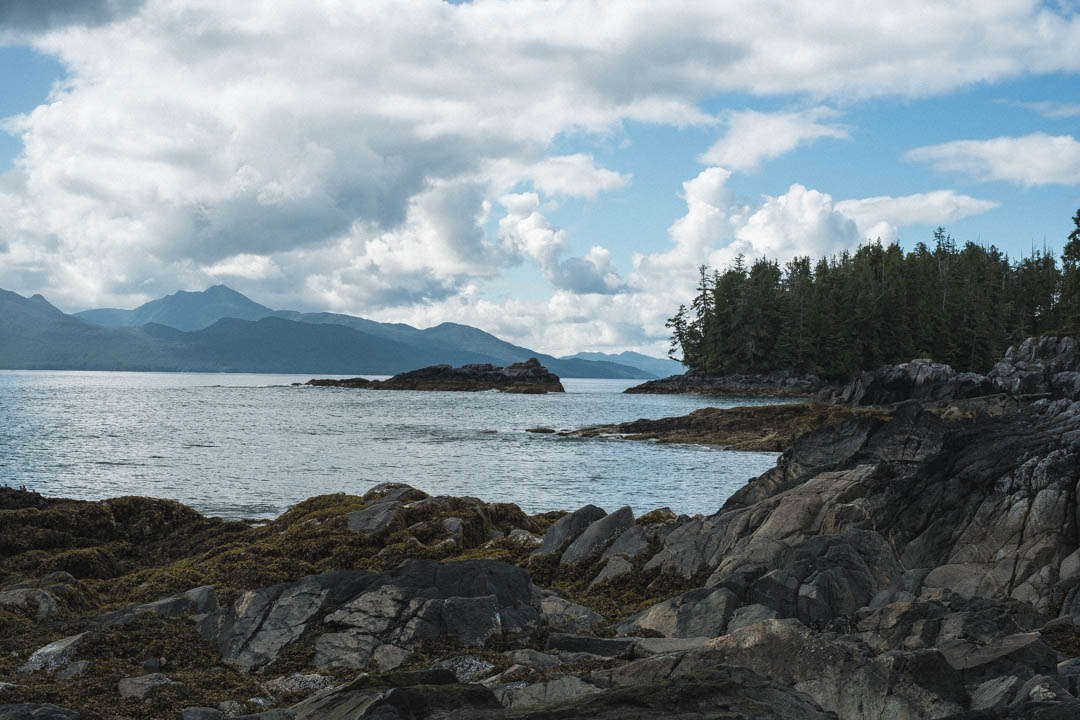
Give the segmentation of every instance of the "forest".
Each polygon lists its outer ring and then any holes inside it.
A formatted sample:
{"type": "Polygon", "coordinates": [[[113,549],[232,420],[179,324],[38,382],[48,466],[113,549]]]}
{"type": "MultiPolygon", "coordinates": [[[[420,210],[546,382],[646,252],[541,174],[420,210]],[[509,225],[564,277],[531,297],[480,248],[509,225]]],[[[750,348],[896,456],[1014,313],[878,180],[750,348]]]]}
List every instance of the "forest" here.
{"type": "Polygon", "coordinates": [[[906,254],[897,244],[868,243],[830,258],[795,257],[782,266],[775,260],[761,257],[748,265],[741,255],[732,266],[717,271],[701,265],[696,297],[689,308],[682,306],[666,325],[672,331],[670,355],[695,371],[715,375],[751,374],[784,371],[842,380],[855,372],[920,357],[950,364],[957,369],[986,372],[1009,346],[1028,336],[1051,334],[1080,335],[1080,209],[1059,262],[1051,250],[1033,250],[1029,256],[1014,260],[993,246],[957,242],[939,226],[930,243],[920,242],[906,254]]]}

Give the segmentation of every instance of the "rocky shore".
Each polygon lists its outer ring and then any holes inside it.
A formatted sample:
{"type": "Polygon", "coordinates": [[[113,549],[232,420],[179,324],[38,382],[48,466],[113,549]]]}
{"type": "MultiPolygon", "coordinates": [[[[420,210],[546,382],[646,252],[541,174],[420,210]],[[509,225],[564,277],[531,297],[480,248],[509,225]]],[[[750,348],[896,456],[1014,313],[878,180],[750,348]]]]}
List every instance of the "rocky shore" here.
{"type": "Polygon", "coordinates": [[[1080,714],[1080,366],[1072,339],[1025,341],[981,380],[921,361],[862,375],[836,399],[847,401],[786,447],[775,468],[752,480],[712,515],[687,517],[662,509],[637,517],[627,508],[527,515],[513,505],[488,504],[474,498],[432,497],[405,485],[379,485],[364,494],[313,497],[268,524],[221,522],[172,502],[135,498],[79,503],[0,487],[0,718],[505,718],[886,718],[1076,718],[1080,714]]]}
{"type": "Polygon", "coordinates": [[[828,383],[813,375],[798,376],[787,373],[774,373],[763,375],[742,375],[722,376],[708,375],[691,370],[684,374],[651,381],[629,388],[623,392],[630,394],[694,394],[747,397],[761,397],[765,396],[805,398],[828,388],[828,383]]]}
{"type": "Polygon", "coordinates": [[[441,391],[459,391],[472,392],[494,390],[511,393],[532,394],[542,394],[550,392],[565,392],[558,376],[551,373],[533,357],[524,362],[512,364],[506,367],[498,367],[491,364],[474,364],[455,367],[448,365],[438,365],[398,374],[384,381],[353,378],[339,380],[331,379],[312,379],[306,385],[322,387],[341,387],[357,389],[441,391]]]}

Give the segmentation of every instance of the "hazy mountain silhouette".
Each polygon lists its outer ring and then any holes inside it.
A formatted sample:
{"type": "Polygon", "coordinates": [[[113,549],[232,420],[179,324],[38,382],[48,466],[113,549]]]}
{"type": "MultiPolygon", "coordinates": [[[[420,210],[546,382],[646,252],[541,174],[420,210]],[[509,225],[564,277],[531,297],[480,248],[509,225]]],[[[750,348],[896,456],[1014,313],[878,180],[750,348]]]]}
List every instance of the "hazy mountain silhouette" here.
{"type": "Polygon", "coordinates": [[[501,365],[536,357],[559,376],[640,379],[653,375],[631,366],[578,359],[559,359],[509,343],[476,328],[449,322],[423,331],[405,324],[381,323],[348,315],[271,310],[222,284],[200,292],[180,292],[147,303],[133,310],[94,309],[67,316],[39,295],[29,298],[0,289],[0,367],[27,369],[69,369],[313,373],[336,374],[390,374],[441,363],[457,365],[488,362],[501,365]]]}
{"type": "Polygon", "coordinates": [[[610,354],[598,352],[581,352],[567,356],[562,356],[562,360],[577,359],[596,361],[606,361],[638,368],[659,377],[665,377],[685,373],[686,367],[674,360],[654,357],[631,351],[624,351],[617,354],[610,354]]]}

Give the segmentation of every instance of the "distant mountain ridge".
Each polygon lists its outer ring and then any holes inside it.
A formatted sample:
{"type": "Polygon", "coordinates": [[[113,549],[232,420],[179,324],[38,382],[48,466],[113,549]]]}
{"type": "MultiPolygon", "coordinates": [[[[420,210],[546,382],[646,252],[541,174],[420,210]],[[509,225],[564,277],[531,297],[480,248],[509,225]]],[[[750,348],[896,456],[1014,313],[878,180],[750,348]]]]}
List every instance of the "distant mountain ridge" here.
{"type": "Polygon", "coordinates": [[[612,362],[638,368],[655,375],[660,378],[683,374],[687,368],[675,360],[654,357],[631,351],[624,351],[617,354],[610,354],[598,352],[581,352],[568,356],[561,356],[563,360],[577,359],[612,362]]]}
{"type": "Polygon", "coordinates": [[[490,363],[504,365],[534,357],[560,377],[650,379],[653,374],[624,364],[575,358],[561,359],[512,344],[471,326],[448,323],[422,330],[404,324],[382,323],[347,315],[272,310],[221,284],[200,292],[180,292],[147,303],[133,310],[93,309],[67,316],[39,295],[28,298],[0,289],[0,367],[11,369],[56,369],[257,372],[345,374],[392,374],[436,364],[490,363]]]}

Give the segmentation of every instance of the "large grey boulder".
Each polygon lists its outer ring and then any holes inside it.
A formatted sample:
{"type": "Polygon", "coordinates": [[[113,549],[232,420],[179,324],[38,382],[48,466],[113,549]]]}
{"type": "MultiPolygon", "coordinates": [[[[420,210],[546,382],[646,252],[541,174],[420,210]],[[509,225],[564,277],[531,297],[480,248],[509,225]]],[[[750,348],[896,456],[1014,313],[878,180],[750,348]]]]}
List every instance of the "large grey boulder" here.
{"type": "Polygon", "coordinates": [[[32,616],[36,622],[41,622],[56,614],[58,610],[55,600],[48,592],[35,588],[21,588],[0,592],[0,609],[18,612],[25,612],[32,616]]]}
{"type": "Polygon", "coordinates": [[[693,638],[702,637],[713,638],[723,634],[729,621],[740,604],[738,597],[727,588],[698,588],[656,604],[620,623],[617,628],[620,635],[634,635],[646,630],[658,632],[669,638],[693,638]]]}
{"type": "Polygon", "coordinates": [[[280,652],[297,640],[325,607],[338,604],[376,579],[376,574],[363,571],[352,571],[309,576],[299,581],[246,592],[229,607],[208,615],[199,621],[197,628],[202,636],[215,642],[225,664],[245,673],[272,662],[280,652]]]}
{"type": "Polygon", "coordinates": [[[602,553],[606,549],[623,533],[634,526],[634,516],[632,510],[629,506],[625,506],[612,513],[591,523],[566,549],[561,555],[560,564],[564,566],[572,566],[584,563],[593,559],[602,553]]]}
{"type": "Polygon", "coordinates": [[[333,629],[315,640],[315,665],[320,668],[341,667],[363,669],[374,661],[383,671],[395,667],[426,640],[433,638],[451,638],[463,646],[479,646],[493,637],[526,629],[539,622],[539,593],[532,584],[526,571],[497,561],[476,560],[456,563],[441,563],[433,561],[409,561],[394,571],[382,574],[364,590],[325,616],[322,621],[333,629]]]}
{"type": "Polygon", "coordinates": [[[18,672],[23,674],[36,672],[44,670],[52,672],[68,664],[72,659],[80,644],[88,634],[81,633],[76,635],[66,637],[48,644],[32,653],[25,664],[19,667],[18,672]]]}
{"type": "Polygon", "coordinates": [[[567,545],[577,538],[591,523],[604,517],[606,513],[600,508],[593,505],[587,505],[562,517],[552,525],[542,537],[540,547],[532,553],[532,557],[543,558],[559,552],[567,545]]]}
{"type": "Polygon", "coordinates": [[[824,708],[852,720],[876,720],[883,717],[941,717],[964,710],[969,700],[960,675],[937,650],[891,651],[877,655],[853,638],[826,633],[814,633],[796,620],[768,620],[712,640],[704,650],[685,656],[698,658],[687,665],[687,670],[703,657],[716,661],[744,666],[775,681],[807,693],[824,708]]]}

